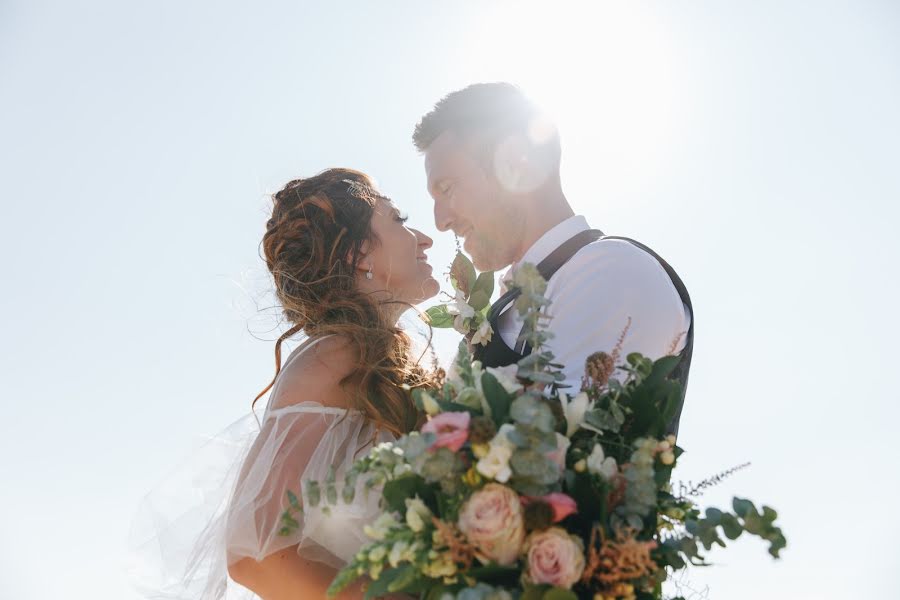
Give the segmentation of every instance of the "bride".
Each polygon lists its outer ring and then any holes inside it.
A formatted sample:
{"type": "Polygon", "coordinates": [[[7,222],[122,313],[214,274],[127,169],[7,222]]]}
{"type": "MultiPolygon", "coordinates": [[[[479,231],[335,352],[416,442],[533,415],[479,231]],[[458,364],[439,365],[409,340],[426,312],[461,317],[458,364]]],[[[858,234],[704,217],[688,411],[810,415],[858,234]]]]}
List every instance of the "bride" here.
{"type": "MultiPolygon", "coordinates": [[[[327,514],[307,506],[297,518],[301,526],[288,536],[279,535],[281,515],[288,505],[287,491],[299,492],[308,479],[323,481],[333,466],[340,482],[344,471],[372,445],[396,437],[416,427],[420,417],[410,398],[409,388],[432,384],[431,375],[411,357],[410,339],[397,325],[400,315],[411,306],[437,294],[439,288],[424,254],[433,241],[423,233],[405,226],[405,219],[390,199],[381,194],[367,175],[350,169],[329,169],[316,176],[292,181],[274,195],[274,208],[261,244],[285,317],[293,326],[275,343],[276,375],[257,399],[272,388],[263,417],[249,434],[223,498],[190,553],[179,589],[188,590],[187,579],[203,578],[201,598],[235,597],[234,581],[265,600],[322,598],[337,569],[349,561],[366,541],[361,529],[377,515],[377,494],[358,493],[353,504],[337,503],[327,514]],[[281,345],[287,338],[303,333],[308,337],[281,365],[281,345]]],[[[361,597],[357,587],[341,597],[361,597]]],[[[160,532],[151,546],[166,538],[160,532]]],[[[172,555],[162,558],[171,565],[172,555]]]]}

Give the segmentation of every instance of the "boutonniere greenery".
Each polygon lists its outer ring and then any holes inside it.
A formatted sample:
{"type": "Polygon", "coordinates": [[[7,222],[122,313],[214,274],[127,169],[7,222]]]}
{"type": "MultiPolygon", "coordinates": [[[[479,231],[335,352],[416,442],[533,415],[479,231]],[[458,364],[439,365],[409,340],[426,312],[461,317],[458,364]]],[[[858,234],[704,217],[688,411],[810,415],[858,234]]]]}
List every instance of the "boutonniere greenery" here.
{"type": "Polygon", "coordinates": [[[449,278],[454,293],[453,297],[443,291],[448,301],[428,308],[425,313],[431,326],[435,328],[452,328],[464,336],[471,345],[487,344],[494,333],[487,318],[495,283],[493,271],[486,271],[479,274],[470,259],[458,251],[450,267],[449,278]]]}

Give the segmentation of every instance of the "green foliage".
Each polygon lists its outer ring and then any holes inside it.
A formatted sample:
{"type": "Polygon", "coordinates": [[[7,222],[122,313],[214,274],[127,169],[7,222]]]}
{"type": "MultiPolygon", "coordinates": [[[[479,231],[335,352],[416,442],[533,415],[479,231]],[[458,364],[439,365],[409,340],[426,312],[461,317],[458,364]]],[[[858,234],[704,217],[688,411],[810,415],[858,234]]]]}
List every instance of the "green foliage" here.
{"type": "Polygon", "coordinates": [[[427,484],[423,477],[413,474],[408,474],[385,483],[382,494],[385,509],[403,514],[406,510],[406,500],[418,496],[433,512],[437,510],[437,506],[433,487],[427,484]]]}
{"type": "Polygon", "coordinates": [[[559,467],[547,455],[532,448],[521,448],[514,451],[509,463],[513,474],[508,483],[514,489],[521,494],[529,496],[540,496],[559,490],[559,467]]]}
{"type": "Polygon", "coordinates": [[[317,507],[321,500],[321,490],[318,482],[314,480],[307,480],[306,485],[306,498],[307,502],[310,507],[317,507]]]}
{"type": "MultiPolygon", "coordinates": [[[[734,498],[732,513],[709,507],[703,514],[689,499],[671,494],[669,483],[674,463],[683,451],[671,438],[661,444],[681,398],[681,386],[670,378],[681,360],[676,356],[655,361],[632,352],[618,368],[622,378],[588,384],[589,410],[580,415],[582,404],[561,405],[555,385],[565,379],[548,346],[546,283],[534,267],[526,264],[516,271],[512,285],[521,291],[514,306],[525,322],[520,337],[533,351],[518,363],[518,375],[524,391],[509,394],[496,376],[475,365],[466,339],[458,346],[455,375],[440,389],[411,391],[418,408],[471,413],[470,440],[457,451],[433,447],[435,435],[414,433],[377,446],[346,473],[342,497],[352,502],[358,477],[363,476],[367,490],[381,485],[382,506],[386,512],[368,532],[375,540],[338,574],[329,594],[363,575],[374,577],[365,598],[397,593],[418,594],[425,600],[573,600],[594,595],[592,584],[578,584],[575,592],[546,585],[525,585],[521,579],[522,565],[475,564],[459,576],[433,580],[424,573],[435,574],[434,525],[405,520],[407,499],[418,496],[434,515],[446,523],[456,523],[461,505],[490,477],[476,469],[482,448],[502,428],[511,445],[508,486],[523,496],[540,496],[562,490],[574,499],[578,510],[559,524],[586,543],[599,526],[604,540],[614,539],[622,527],[634,527],[637,540],[657,542],[650,555],[661,569],[633,580],[636,600],[659,600],[663,591],[661,585],[671,570],[706,564],[705,554],[746,532],[767,541],[772,557],[787,545],[771,507],[756,508],[749,500],[734,498]],[[577,422],[582,426],[572,435],[564,469],[550,457],[557,449],[558,435],[577,422]],[[599,443],[604,453],[591,453],[599,443]]],[[[477,274],[470,260],[459,253],[451,266],[451,283],[476,313],[464,322],[469,340],[486,313],[494,287],[493,273],[477,274]]],[[[305,499],[309,506],[337,500],[332,471],[322,485],[306,481],[305,499]]],[[[456,311],[439,305],[426,311],[433,327],[457,327],[456,311]]],[[[282,530],[298,526],[299,499],[289,495],[290,508],[282,517],[282,530]]],[[[491,446],[491,460],[504,460],[507,447],[491,446]]]]}
{"type": "Polygon", "coordinates": [[[479,274],[474,284],[471,295],[469,297],[469,304],[477,311],[483,309],[489,302],[494,290],[494,273],[490,271],[486,271],[479,274]],[[484,299],[483,304],[480,298],[484,299]]]}
{"type": "Polygon", "coordinates": [[[447,305],[437,305],[426,309],[425,314],[428,316],[431,327],[436,328],[453,328],[454,316],[450,314],[449,310],[447,305]]]}
{"type": "Polygon", "coordinates": [[[396,580],[400,580],[401,577],[407,577],[409,572],[414,568],[410,565],[405,565],[400,567],[390,568],[382,572],[378,578],[370,583],[363,599],[367,600],[381,597],[398,590],[391,588],[396,580]]]}
{"type": "Polygon", "coordinates": [[[468,298],[472,292],[476,279],[476,273],[473,263],[463,254],[458,251],[451,265],[450,274],[451,283],[454,289],[461,291],[468,298]]]}
{"type": "Polygon", "coordinates": [[[510,409],[510,416],[514,422],[524,425],[528,425],[537,428],[538,430],[551,433],[555,431],[556,423],[551,409],[544,401],[534,395],[528,394],[517,397],[511,404],[510,409]]]}
{"type": "Polygon", "coordinates": [[[562,588],[552,586],[545,584],[539,585],[526,585],[522,594],[519,600],[577,600],[578,596],[573,591],[562,588]]]}
{"type": "Polygon", "coordinates": [[[468,346],[464,340],[459,343],[455,364],[457,368],[459,377],[466,387],[475,387],[475,383],[472,366],[472,356],[468,346]]]}
{"type": "Polygon", "coordinates": [[[488,372],[482,374],[481,380],[484,396],[491,411],[491,416],[498,428],[508,420],[512,403],[514,398],[512,394],[508,393],[495,376],[488,372]]]}
{"type": "Polygon", "coordinates": [[[704,516],[685,521],[685,529],[689,535],[677,540],[667,540],[670,549],[674,548],[695,564],[704,560],[698,548],[699,543],[707,552],[715,545],[725,548],[726,544],[721,535],[730,540],[736,539],[744,532],[758,537],[769,543],[768,552],[777,559],[781,550],[786,547],[786,540],[780,528],[774,524],[778,513],[765,505],[760,513],[751,501],[739,498],[733,498],[734,514],[714,508],[708,508],[704,516]]]}
{"type": "Polygon", "coordinates": [[[438,483],[445,494],[456,494],[462,489],[461,475],[465,470],[465,466],[458,454],[442,446],[435,451],[429,452],[422,464],[420,474],[427,483],[438,483]]]}

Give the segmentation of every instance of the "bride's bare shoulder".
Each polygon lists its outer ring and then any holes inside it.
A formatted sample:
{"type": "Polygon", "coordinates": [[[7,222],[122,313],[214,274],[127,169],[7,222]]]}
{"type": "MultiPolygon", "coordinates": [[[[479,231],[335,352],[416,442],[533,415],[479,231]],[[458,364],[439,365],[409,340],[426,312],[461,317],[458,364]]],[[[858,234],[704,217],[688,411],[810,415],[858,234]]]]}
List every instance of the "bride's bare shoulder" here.
{"type": "Polygon", "coordinates": [[[337,335],[324,338],[299,348],[287,359],[286,366],[279,374],[276,393],[270,404],[273,408],[280,408],[303,402],[314,401],[326,406],[347,407],[349,399],[346,392],[340,384],[343,379],[351,374],[357,361],[357,355],[352,346],[346,338],[337,335]]]}

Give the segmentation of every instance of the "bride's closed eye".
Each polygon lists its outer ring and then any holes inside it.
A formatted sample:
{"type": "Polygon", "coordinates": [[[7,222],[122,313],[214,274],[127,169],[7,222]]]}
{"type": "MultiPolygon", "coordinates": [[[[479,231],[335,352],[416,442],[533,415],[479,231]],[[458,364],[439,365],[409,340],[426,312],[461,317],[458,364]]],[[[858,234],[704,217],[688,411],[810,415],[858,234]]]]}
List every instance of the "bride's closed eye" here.
{"type": "Polygon", "coordinates": [[[396,211],[395,214],[395,221],[402,223],[406,223],[407,222],[409,218],[407,214],[405,213],[401,213],[400,211],[396,211]]]}

